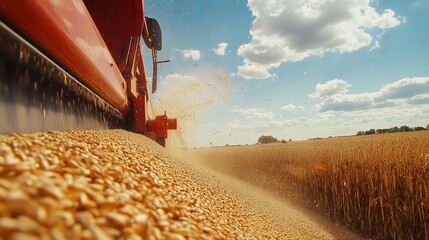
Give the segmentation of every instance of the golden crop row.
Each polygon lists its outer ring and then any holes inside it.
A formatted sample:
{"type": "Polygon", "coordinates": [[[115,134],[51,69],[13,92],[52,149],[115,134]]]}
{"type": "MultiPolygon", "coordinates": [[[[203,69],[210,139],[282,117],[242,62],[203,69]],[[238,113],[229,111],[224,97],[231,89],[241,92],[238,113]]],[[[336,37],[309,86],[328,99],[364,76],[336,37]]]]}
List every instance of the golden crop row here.
{"type": "Polygon", "coordinates": [[[205,149],[196,151],[200,158],[213,168],[249,181],[301,202],[305,202],[329,215],[331,219],[367,236],[379,239],[429,239],[429,131],[421,132],[386,134],[379,135],[352,137],[345,137],[280,144],[205,149]]]}

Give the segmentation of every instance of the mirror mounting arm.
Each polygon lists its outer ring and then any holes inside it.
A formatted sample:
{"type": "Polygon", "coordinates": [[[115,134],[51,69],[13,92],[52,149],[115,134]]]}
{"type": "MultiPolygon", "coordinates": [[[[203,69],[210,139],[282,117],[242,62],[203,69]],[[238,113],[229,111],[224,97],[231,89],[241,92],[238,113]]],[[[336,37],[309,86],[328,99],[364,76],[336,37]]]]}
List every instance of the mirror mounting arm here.
{"type": "Polygon", "coordinates": [[[153,47],[152,50],[152,59],[153,65],[152,82],[152,93],[155,93],[157,88],[157,52],[153,47]]]}
{"type": "Polygon", "coordinates": [[[157,52],[153,47],[152,50],[152,56],[153,68],[152,85],[152,93],[155,93],[157,88],[157,64],[162,63],[166,63],[170,62],[170,60],[166,60],[160,61],[157,60],[157,52]]]}

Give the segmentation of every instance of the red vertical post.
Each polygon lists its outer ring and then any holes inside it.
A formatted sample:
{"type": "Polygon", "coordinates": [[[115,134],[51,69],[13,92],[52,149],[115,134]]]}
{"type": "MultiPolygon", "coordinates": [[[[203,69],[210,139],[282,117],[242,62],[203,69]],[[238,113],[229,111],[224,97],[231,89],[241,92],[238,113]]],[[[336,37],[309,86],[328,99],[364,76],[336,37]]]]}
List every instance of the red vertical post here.
{"type": "Polygon", "coordinates": [[[134,100],[134,107],[133,124],[134,132],[143,133],[147,132],[146,131],[146,96],[144,95],[138,95],[134,100]]]}

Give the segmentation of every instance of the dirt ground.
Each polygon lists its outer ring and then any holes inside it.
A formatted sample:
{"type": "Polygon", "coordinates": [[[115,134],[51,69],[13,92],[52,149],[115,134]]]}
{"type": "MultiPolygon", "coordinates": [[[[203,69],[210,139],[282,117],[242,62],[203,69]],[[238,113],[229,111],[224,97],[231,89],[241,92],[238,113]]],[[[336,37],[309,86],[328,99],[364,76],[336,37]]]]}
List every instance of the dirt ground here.
{"type": "Polygon", "coordinates": [[[105,130],[103,131],[72,131],[0,136],[0,239],[360,239],[356,235],[309,211],[301,209],[283,199],[278,199],[272,194],[247,184],[239,180],[214,171],[201,164],[199,160],[183,154],[177,155],[165,150],[143,136],[121,130],[105,130]]]}

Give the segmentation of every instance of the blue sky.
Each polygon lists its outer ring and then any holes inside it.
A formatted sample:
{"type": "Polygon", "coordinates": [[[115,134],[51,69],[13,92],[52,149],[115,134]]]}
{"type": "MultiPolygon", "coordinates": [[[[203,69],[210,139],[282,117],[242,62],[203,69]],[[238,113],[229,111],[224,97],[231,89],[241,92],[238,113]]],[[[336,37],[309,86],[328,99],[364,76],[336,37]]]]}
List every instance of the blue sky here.
{"type": "Polygon", "coordinates": [[[414,126],[426,126],[429,122],[429,34],[427,27],[429,21],[429,1],[423,1],[309,0],[305,1],[285,0],[228,0],[204,1],[198,0],[176,1],[147,1],[145,3],[145,14],[158,20],[163,31],[163,49],[159,54],[161,59],[171,59],[171,63],[163,64],[158,72],[159,89],[153,97],[154,108],[160,113],[167,109],[168,115],[177,117],[179,121],[179,134],[171,137],[181,140],[189,146],[203,146],[233,144],[254,144],[260,135],[272,135],[279,139],[303,140],[308,138],[347,135],[352,135],[361,130],[405,125],[414,126]]]}

